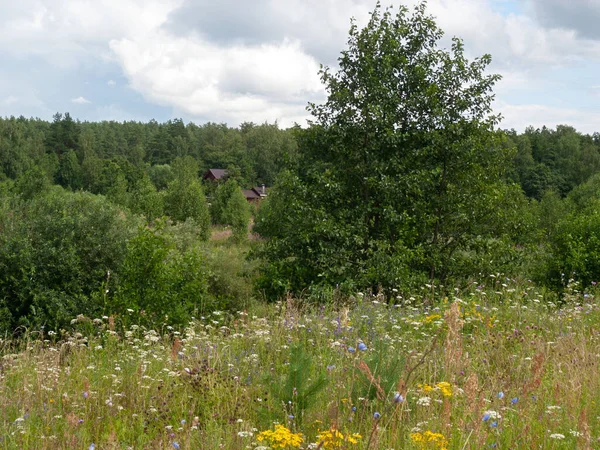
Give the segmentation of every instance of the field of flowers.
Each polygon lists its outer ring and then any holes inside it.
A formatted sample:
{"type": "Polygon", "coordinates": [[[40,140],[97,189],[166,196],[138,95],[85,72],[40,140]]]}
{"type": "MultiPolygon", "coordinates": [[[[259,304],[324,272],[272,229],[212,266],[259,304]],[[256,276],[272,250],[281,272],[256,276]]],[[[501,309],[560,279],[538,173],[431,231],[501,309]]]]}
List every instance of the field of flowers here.
{"type": "Polygon", "coordinates": [[[61,335],[33,331],[18,343],[3,341],[0,365],[0,443],[2,449],[306,449],[583,449],[600,448],[600,307],[600,297],[572,289],[560,306],[530,285],[491,276],[452,296],[428,303],[429,288],[389,305],[379,297],[359,294],[345,305],[306,307],[292,300],[274,305],[258,304],[233,316],[215,311],[210,317],[196,317],[185,330],[149,330],[135,324],[136,317],[74,318],[75,331],[61,335]]]}

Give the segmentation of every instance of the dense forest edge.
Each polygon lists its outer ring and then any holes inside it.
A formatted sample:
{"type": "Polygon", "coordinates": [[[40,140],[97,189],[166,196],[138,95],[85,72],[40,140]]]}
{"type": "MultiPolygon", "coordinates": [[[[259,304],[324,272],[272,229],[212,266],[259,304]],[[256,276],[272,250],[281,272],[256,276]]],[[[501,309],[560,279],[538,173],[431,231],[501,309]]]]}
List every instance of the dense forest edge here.
{"type": "Polygon", "coordinates": [[[273,301],[289,296],[322,303],[363,292],[383,295],[389,302],[402,301],[409,293],[425,287],[432,299],[465,287],[482,275],[496,274],[537,284],[552,301],[561,299],[569,284],[578,283],[584,291],[600,280],[600,134],[586,135],[565,124],[552,129],[498,130],[499,117],[492,115],[493,87],[500,77],[485,74],[491,58],[487,55],[470,62],[464,56],[462,42],[455,38],[449,51],[436,48],[442,33],[421,5],[411,17],[404,9],[396,17],[377,8],[366,28],[351,27],[348,49],[341,53],[338,72],[323,67],[321,77],[329,97],[323,105],[308,105],[314,119],[307,128],[282,129],[276,124],[186,124],[180,119],[161,122],[82,122],[59,112],[51,122],[21,117],[0,118],[0,330],[7,335],[42,326],[54,330],[67,327],[76,316],[99,317],[114,314],[126,323],[132,310],[147,325],[183,326],[191,316],[218,310],[238,310],[253,299],[273,301]],[[267,198],[255,203],[247,202],[242,190],[264,185],[267,198]],[[228,171],[222,180],[205,179],[204,174],[214,168],[228,171]],[[231,230],[230,239],[214,239],[214,231],[231,230]]]}

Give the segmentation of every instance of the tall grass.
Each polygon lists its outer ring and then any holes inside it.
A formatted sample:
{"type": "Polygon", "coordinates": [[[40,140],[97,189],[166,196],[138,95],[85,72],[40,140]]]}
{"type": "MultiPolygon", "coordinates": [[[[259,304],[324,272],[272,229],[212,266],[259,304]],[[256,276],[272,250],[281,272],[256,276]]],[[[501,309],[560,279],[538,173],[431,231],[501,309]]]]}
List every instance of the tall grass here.
{"type": "Polygon", "coordinates": [[[119,331],[111,317],[77,318],[74,325],[79,331],[53,335],[32,331],[20,342],[3,341],[0,374],[0,449],[146,449],[347,448],[366,449],[597,448],[600,438],[600,380],[598,376],[600,319],[599,296],[572,291],[561,306],[547,302],[533,286],[493,277],[474,284],[465,291],[425,308],[420,294],[392,307],[377,297],[358,295],[346,305],[307,307],[291,300],[273,305],[256,304],[232,315],[218,312],[194,319],[182,334],[166,327],[158,332],[134,325],[119,331]]]}

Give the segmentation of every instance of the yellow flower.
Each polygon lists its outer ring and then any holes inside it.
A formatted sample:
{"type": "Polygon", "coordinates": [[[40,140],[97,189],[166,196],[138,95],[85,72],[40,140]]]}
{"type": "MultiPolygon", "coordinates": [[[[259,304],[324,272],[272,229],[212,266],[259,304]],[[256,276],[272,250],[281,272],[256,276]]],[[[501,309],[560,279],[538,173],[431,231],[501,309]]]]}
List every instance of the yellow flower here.
{"type": "Polygon", "coordinates": [[[453,393],[452,389],[452,385],[450,383],[443,381],[445,382],[440,382],[436,384],[436,387],[439,388],[442,393],[443,397],[451,397],[453,393]]]}
{"type": "Polygon", "coordinates": [[[271,447],[275,449],[284,449],[289,447],[294,448],[299,448],[304,440],[302,433],[293,433],[283,425],[279,424],[275,426],[275,430],[266,430],[261,432],[257,437],[257,441],[261,442],[264,441],[268,442],[271,447]]]}
{"type": "Polygon", "coordinates": [[[434,387],[429,385],[426,383],[424,384],[418,384],[418,388],[424,393],[428,393],[434,390],[435,389],[434,387]]]}
{"type": "Polygon", "coordinates": [[[448,442],[442,433],[435,433],[430,431],[426,431],[422,433],[419,432],[410,434],[410,437],[413,442],[419,445],[420,449],[430,449],[447,450],[448,442]]]}
{"type": "Polygon", "coordinates": [[[344,435],[344,434],[334,427],[330,429],[325,431],[320,431],[318,437],[319,444],[321,448],[328,449],[332,449],[346,447],[348,446],[345,444],[357,444],[360,439],[362,439],[361,435],[357,433],[349,434],[344,435]]]}
{"type": "Polygon", "coordinates": [[[423,322],[427,324],[431,323],[437,320],[439,320],[443,317],[439,314],[434,314],[426,316],[423,322]]]}

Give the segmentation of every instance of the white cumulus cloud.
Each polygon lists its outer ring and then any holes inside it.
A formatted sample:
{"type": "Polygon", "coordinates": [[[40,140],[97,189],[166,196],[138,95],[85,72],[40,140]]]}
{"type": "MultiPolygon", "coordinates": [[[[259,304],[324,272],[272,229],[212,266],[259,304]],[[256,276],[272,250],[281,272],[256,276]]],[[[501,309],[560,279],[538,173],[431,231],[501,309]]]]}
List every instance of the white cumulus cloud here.
{"type": "Polygon", "coordinates": [[[79,97],[71,99],[71,102],[77,104],[88,104],[92,102],[82,96],[79,96],[79,97]]]}
{"type": "Polygon", "coordinates": [[[299,43],[286,40],[276,44],[218,46],[196,36],[180,37],[161,32],[151,38],[115,40],[111,42],[111,47],[129,79],[132,87],[140,92],[149,100],[164,105],[172,106],[190,116],[206,120],[225,121],[234,124],[249,120],[260,121],[279,121],[286,126],[296,121],[302,122],[307,115],[305,109],[307,100],[322,96],[322,87],[318,75],[319,65],[314,57],[304,52],[299,43]]]}

